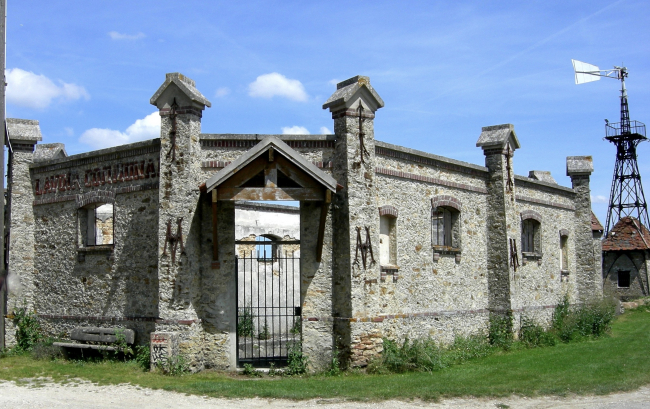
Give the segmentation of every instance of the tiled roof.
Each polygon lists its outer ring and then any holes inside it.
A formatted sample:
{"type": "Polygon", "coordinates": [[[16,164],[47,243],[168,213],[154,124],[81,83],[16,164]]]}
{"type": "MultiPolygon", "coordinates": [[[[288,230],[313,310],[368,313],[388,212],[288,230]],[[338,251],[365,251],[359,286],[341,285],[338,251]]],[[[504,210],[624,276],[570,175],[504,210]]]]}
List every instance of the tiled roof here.
{"type": "Polygon", "coordinates": [[[596,216],[592,211],[591,213],[591,227],[592,231],[601,231],[601,233],[604,229],[602,225],[599,221],[596,216]]]}
{"type": "Polygon", "coordinates": [[[650,249],[650,231],[636,219],[628,216],[623,218],[612,228],[607,237],[603,242],[603,251],[645,250],[650,249]]]}

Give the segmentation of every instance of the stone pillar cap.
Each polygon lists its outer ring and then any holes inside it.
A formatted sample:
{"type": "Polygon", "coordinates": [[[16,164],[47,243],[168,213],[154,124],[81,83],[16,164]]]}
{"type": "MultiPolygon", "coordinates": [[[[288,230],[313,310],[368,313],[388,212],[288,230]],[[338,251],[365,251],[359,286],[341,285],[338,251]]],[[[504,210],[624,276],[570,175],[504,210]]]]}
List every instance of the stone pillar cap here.
{"type": "Polygon", "coordinates": [[[500,125],[482,127],[482,131],[476,144],[477,147],[480,147],[484,150],[498,148],[504,148],[509,144],[511,149],[515,150],[521,147],[514,129],[514,125],[510,124],[504,124],[500,125]]]}
{"type": "Polygon", "coordinates": [[[594,169],[592,156],[568,156],[566,160],[566,172],[567,176],[584,175],[590,175],[594,169]]]}
{"type": "MultiPolygon", "coordinates": [[[[167,73],[165,81],[154,94],[150,99],[150,103],[162,109],[165,104],[169,104],[169,99],[173,97],[178,97],[183,96],[194,104],[200,106],[203,110],[204,106],[211,107],[211,102],[196,89],[195,85],[195,81],[180,73],[176,72],[177,73],[167,73]],[[165,98],[163,96],[169,88],[176,88],[175,92],[165,98]]],[[[179,105],[183,103],[183,101],[178,101],[179,105]]]]}
{"type": "Polygon", "coordinates": [[[63,143],[50,143],[48,144],[40,144],[36,146],[34,154],[34,161],[37,162],[44,161],[52,159],[64,158],[68,156],[63,143]]]}
{"type": "Polygon", "coordinates": [[[384,107],[384,102],[374,89],[370,84],[369,77],[357,75],[337,84],[337,89],[322,106],[323,110],[329,108],[331,112],[349,108],[361,97],[364,105],[374,113],[378,109],[384,107]]]}
{"type": "Polygon", "coordinates": [[[42,141],[42,136],[38,120],[32,120],[11,118],[7,118],[6,121],[10,141],[18,141],[35,144],[40,141],[42,141]]]}
{"type": "Polygon", "coordinates": [[[529,178],[534,179],[541,181],[556,184],[558,183],[555,180],[552,176],[550,171],[531,170],[530,172],[529,170],[529,178]]]}

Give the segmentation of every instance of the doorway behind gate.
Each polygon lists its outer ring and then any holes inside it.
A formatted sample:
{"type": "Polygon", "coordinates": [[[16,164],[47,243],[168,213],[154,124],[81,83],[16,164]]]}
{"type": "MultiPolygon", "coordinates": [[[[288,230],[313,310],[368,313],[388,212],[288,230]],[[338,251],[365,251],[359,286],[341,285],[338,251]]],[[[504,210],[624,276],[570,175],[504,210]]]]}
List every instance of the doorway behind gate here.
{"type": "Polygon", "coordinates": [[[237,365],[250,364],[257,367],[267,367],[272,364],[277,367],[286,365],[292,345],[299,346],[302,328],[300,300],[300,240],[282,240],[269,236],[257,236],[255,240],[239,240],[235,242],[237,249],[236,271],[237,281],[237,365]]]}

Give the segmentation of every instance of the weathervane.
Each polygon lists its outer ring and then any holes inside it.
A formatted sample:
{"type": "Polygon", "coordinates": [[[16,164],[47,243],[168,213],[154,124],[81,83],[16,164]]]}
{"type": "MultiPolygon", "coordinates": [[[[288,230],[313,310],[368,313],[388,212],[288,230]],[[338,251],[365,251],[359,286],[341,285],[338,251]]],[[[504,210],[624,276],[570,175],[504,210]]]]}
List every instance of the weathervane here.
{"type": "Polygon", "coordinates": [[[597,66],[572,59],[576,84],[596,81],[603,77],[619,79],[621,83],[621,102],[620,123],[610,123],[606,118],[606,134],[605,139],[613,143],[617,149],[616,159],[605,230],[607,236],[611,228],[623,217],[630,216],[636,217],[641,223],[647,227],[649,222],[646,202],[641,182],[641,177],[638,169],[636,148],[639,143],[647,140],[645,133],[645,125],[637,121],[630,121],[625,79],[628,75],[627,67],[616,67],[609,70],[601,70],[597,66]]]}

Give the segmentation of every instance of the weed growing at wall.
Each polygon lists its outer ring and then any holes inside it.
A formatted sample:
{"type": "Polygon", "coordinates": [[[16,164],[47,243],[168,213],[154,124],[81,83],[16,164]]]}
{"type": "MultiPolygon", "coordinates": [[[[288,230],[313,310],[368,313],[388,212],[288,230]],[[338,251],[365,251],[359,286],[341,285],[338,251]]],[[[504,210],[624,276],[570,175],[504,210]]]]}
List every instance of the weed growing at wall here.
{"type": "Polygon", "coordinates": [[[288,363],[286,368],[283,373],[290,376],[297,375],[301,375],[307,373],[307,368],[309,361],[307,357],[303,354],[301,341],[293,342],[289,348],[288,355],[288,363]]]}
{"type": "Polygon", "coordinates": [[[331,376],[339,376],[342,372],[339,357],[339,353],[338,349],[334,346],[332,353],[332,357],[330,363],[329,369],[325,372],[326,375],[331,376]]]}
{"type": "Polygon", "coordinates": [[[114,348],[114,356],[116,359],[119,354],[122,354],[125,362],[128,357],[134,356],[134,351],[127,343],[124,331],[118,329],[115,333],[116,340],[111,344],[114,348]]]}
{"type": "Polygon", "coordinates": [[[514,338],[512,329],[513,327],[513,321],[512,312],[508,311],[505,315],[499,315],[495,314],[490,316],[489,321],[489,334],[488,336],[490,344],[496,347],[508,350],[512,345],[514,338]]]}
{"type": "Polygon", "coordinates": [[[615,315],[615,302],[610,298],[604,298],[591,301],[572,308],[569,303],[567,294],[556,307],[553,316],[552,328],[558,338],[564,342],[568,342],[588,337],[598,337],[603,335],[609,331],[615,315]]]}
{"type": "Polygon", "coordinates": [[[180,376],[189,372],[189,367],[184,357],[180,355],[174,355],[176,356],[167,357],[161,360],[156,363],[156,368],[166,375],[173,376],[180,376]]]}
{"type": "Polygon", "coordinates": [[[34,313],[28,311],[24,308],[18,308],[14,313],[13,323],[17,326],[16,335],[16,344],[15,349],[17,352],[26,351],[31,351],[34,346],[42,339],[42,333],[40,325],[34,313]]]}
{"type": "Polygon", "coordinates": [[[261,371],[257,370],[250,364],[246,363],[242,372],[244,376],[245,375],[251,377],[262,377],[263,375],[261,371]]]}
{"type": "Polygon", "coordinates": [[[31,351],[31,355],[33,359],[40,360],[52,360],[65,358],[61,347],[56,346],[52,345],[55,339],[50,337],[39,342],[34,345],[31,351]]]}
{"type": "Polygon", "coordinates": [[[246,307],[239,309],[239,313],[237,330],[238,336],[247,337],[254,337],[254,320],[255,316],[253,310],[251,306],[246,306],[246,307]]]}
{"type": "Polygon", "coordinates": [[[134,359],[141,368],[146,371],[150,370],[151,360],[150,345],[140,345],[135,347],[135,355],[134,359]]]}
{"type": "Polygon", "coordinates": [[[552,330],[547,330],[528,317],[522,317],[521,325],[519,333],[519,341],[528,348],[551,346],[556,345],[557,339],[552,330]]]}
{"type": "Polygon", "coordinates": [[[261,340],[266,340],[270,338],[270,333],[267,320],[265,318],[264,323],[264,324],[262,328],[259,332],[258,335],[258,339],[261,340]]]}

